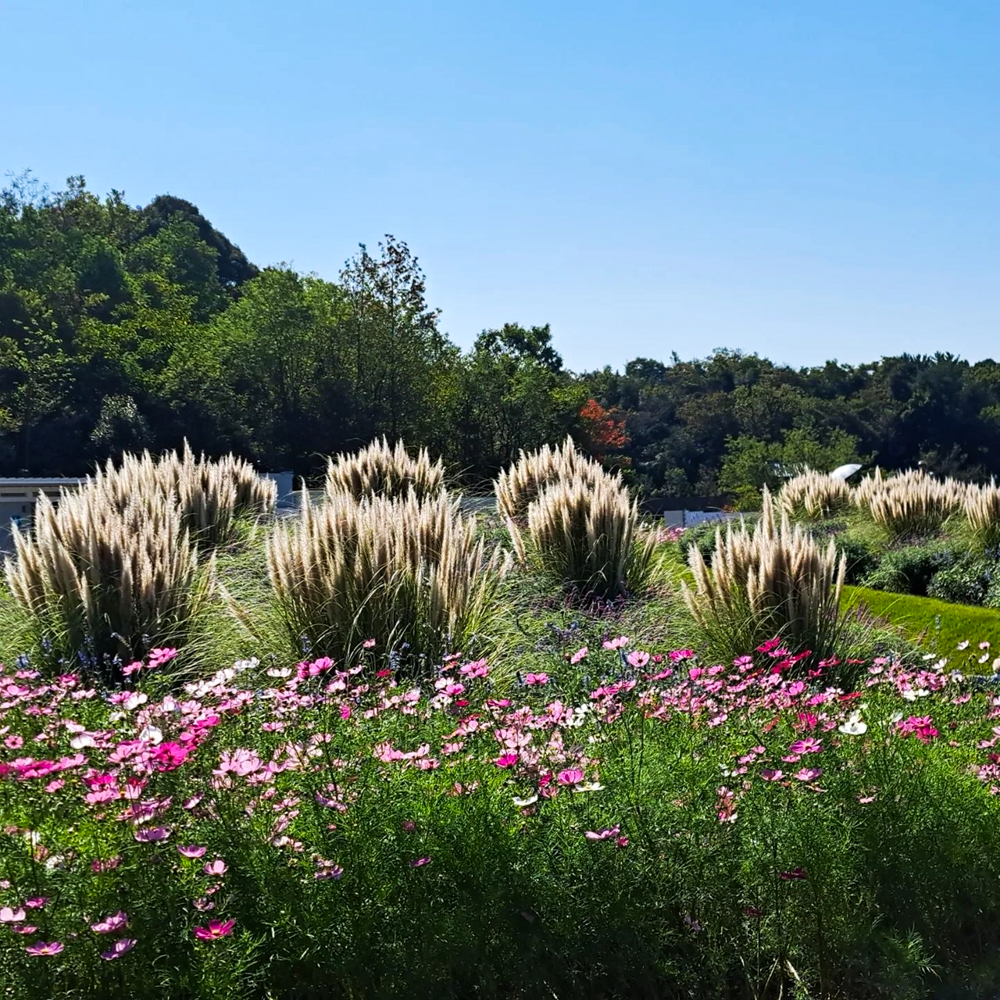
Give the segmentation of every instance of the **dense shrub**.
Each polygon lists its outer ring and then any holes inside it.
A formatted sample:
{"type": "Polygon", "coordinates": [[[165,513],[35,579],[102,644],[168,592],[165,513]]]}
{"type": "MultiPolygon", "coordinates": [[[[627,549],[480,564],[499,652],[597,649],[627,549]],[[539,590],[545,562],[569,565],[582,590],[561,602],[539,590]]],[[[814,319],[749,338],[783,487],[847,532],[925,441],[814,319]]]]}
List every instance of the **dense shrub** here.
{"type": "Polygon", "coordinates": [[[367,497],[405,497],[412,492],[419,499],[428,498],[440,492],[444,485],[444,467],[440,460],[432,463],[427,449],[421,449],[415,459],[411,457],[401,440],[391,449],[385,437],[380,441],[375,441],[354,455],[341,454],[329,461],[325,486],[328,497],[335,498],[338,494],[345,493],[357,500],[367,497]]]}
{"type": "Polygon", "coordinates": [[[934,573],[927,588],[927,596],[956,603],[979,605],[985,604],[993,579],[997,576],[998,568],[995,561],[979,556],[967,556],[934,573]]]}
{"type": "Polygon", "coordinates": [[[939,572],[953,564],[955,557],[952,548],[945,543],[931,542],[887,551],[877,566],[860,581],[863,586],[871,588],[921,596],[926,595],[932,578],[939,572]]]}
{"type": "Polygon", "coordinates": [[[376,637],[396,649],[435,658],[462,649],[493,611],[497,584],[509,566],[509,558],[499,549],[487,556],[482,539],[477,541],[475,518],[463,516],[444,492],[421,501],[412,490],[406,497],[374,496],[357,503],[349,493],[336,493],[318,507],[304,502],[297,522],[277,527],[268,541],[267,555],[271,584],[284,628],[294,645],[305,641],[314,652],[344,658],[355,655],[365,641],[376,637]]]}
{"type": "Polygon", "coordinates": [[[880,563],[881,555],[869,542],[846,531],[840,531],[833,536],[834,543],[838,554],[844,557],[846,566],[845,582],[852,584],[858,582],[873,572],[880,563]]]}

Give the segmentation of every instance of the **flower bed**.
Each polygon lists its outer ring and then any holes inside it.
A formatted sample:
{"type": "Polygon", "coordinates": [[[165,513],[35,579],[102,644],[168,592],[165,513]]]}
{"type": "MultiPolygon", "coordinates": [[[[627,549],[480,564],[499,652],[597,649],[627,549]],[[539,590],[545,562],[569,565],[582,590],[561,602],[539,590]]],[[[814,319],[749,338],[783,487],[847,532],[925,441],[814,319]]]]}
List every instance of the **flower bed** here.
{"type": "Polygon", "coordinates": [[[976,997],[1000,979],[1000,702],[988,680],[956,671],[983,654],[974,647],[916,670],[885,661],[817,666],[770,643],[730,664],[701,663],[689,649],[657,657],[612,637],[503,689],[493,684],[489,662],[452,659],[421,685],[384,669],[376,648],[347,670],[324,658],[286,669],[246,661],[170,693],[170,650],[125,669],[133,689],[111,694],[87,688],[76,674],[45,680],[25,662],[0,673],[0,979],[10,996],[342,997],[630,997],[925,996],[942,980],[976,997]]]}

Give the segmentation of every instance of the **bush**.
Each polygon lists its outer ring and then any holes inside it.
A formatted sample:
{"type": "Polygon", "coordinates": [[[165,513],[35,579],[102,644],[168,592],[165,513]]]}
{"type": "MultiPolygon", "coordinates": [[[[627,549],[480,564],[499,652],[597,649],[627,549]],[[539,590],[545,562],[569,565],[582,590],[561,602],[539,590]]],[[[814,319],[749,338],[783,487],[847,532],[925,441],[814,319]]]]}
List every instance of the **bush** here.
{"type": "Polygon", "coordinates": [[[983,605],[990,590],[991,583],[997,575],[997,565],[993,560],[972,556],[961,559],[935,573],[927,588],[927,596],[950,602],[974,605],[983,605]]]}
{"type": "Polygon", "coordinates": [[[57,508],[42,494],[36,506],[33,529],[30,535],[14,529],[15,558],[5,560],[6,579],[15,602],[32,617],[37,643],[73,661],[78,656],[85,673],[112,685],[122,681],[121,666],[141,656],[152,646],[169,646],[182,641],[195,614],[203,607],[213,589],[214,561],[200,572],[197,553],[176,505],[151,492],[137,494],[122,510],[109,494],[109,479],[101,477],[76,493],[64,492],[57,508]]]}
{"type": "Polygon", "coordinates": [[[598,463],[578,452],[571,437],[567,437],[562,446],[557,449],[546,444],[538,451],[528,454],[522,450],[518,461],[508,469],[501,472],[494,484],[498,512],[505,521],[512,521],[523,527],[531,503],[535,501],[546,487],[562,481],[579,480],[590,486],[610,477],[598,463]]]}
{"type": "Polygon", "coordinates": [[[846,566],[845,583],[855,583],[872,573],[878,566],[881,556],[867,541],[848,532],[838,532],[833,538],[837,553],[845,558],[846,566]]]}
{"type": "Polygon", "coordinates": [[[586,596],[609,598],[642,590],[649,580],[656,541],[656,532],[641,527],[637,505],[618,480],[603,474],[593,479],[581,477],[558,481],[545,487],[528,509],[526,538],[513,520],[507,522],[518,559],[535,565],[550,578],[586,596]]]}
{"type": "Polygon", "coordinates": [[[922,596],[926,595],[932,578],[939,572],[954,564],[954,555],[952,549],[943,543],[930,543],[921,545],[912,545],[886,552],[878,566],[862,578],[861,585],[868,588],[922,596]]]}
{"type": "Polygon", "coordinates": [[[440,460],[432,464],[427,449],[421,449],[415,459],[410,457],[402,441],[398,441],[392,449],[384,436],[381,441],[375,441],[355,455],[339,455],[328,463],[325,488],[328,496],[334,498],[339,494],[346,494],[357,500],[367,497],[406,497],[412,492],[419,501],[441,492],[444,486],[444,467],[440,460]]]}
{"type": "Polygon", "coordinates": [[[497,586],[510,565],[509,557],[499,550],[487,557],[482,539],[477,541],[475,517],[464,517],[443,492],[421,501],[413,490],[405,497],[374,496],[357,503],[348,493],[335,493],[319,507],[304,502],[297,523],[277,528],[267,542],[267,558],[271,583],[286,634],[297,649],[304,641],[313,652],[346,659],[356,654],[366,640],[376,638],[395,649],[434,658],[462,649],[491,616],[497,586]]]}
{"type": "Polygon", "coordinates": [[[713,654],[726,659],[738,649],[754,648],[779,634],[783,644],[823,656],[830,655],[839,631],[839,599],[846,569],[846,559],[839,557],[832,539],[824,552],[799,525],[791,526],[786,513],[778,524],[769,492],[764,490],[762,516],[752,530],[727,524],[725,535],[719,528],[710,571],[697,546],[689,549],[689,564],[694,576],[695,590],[684,585],[685,601],[713,654]]]}

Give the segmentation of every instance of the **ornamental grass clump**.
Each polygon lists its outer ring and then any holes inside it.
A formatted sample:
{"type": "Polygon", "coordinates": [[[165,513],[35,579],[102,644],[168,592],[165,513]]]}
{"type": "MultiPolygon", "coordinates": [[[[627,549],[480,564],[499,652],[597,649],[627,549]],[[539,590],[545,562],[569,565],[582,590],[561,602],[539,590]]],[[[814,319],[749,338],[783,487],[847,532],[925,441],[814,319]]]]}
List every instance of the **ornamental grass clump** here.
{"type": "Polygon", "coordinates": [[[357,502],[348,492],[333,493],[321,506],[303,503],[297,524],[276,530],[266,543],[270,581],[285,631],[297,648],[304,642],[313,651],[344,660],[360,650],[366,640],[377,638],[380,645],[434,658],[465,647],[473,636],[486,628],[493,613],[497,588],[510,565],[510,557],[498,549],[487,556],[483,540],[477,540],[475,518],[464,516],[444,492],[422,501],[412,489],[405,497],[371,496],[357,502]]]}
{"type": "Polygon", "coordinates": [[[642,591],[650,577],[657,534],[641,526],[637,504],[617,479],[602,472],[598,477],[580,476],[559,480],[545,487],[528,508],[526,532],[512,519],[508,520],[508,529],[520,562],[535,565],[548,576],[583,595],[607,598],[642,591]]]}
{"type": "Polygon", "coordinates": [[[852,498],[850,486],[844,481],[831,475],[809,470],[790,479],[783,485],[778,496],[778,502],[781,510],[793,519],[819,519],[843,513],[850,507],[852,498]]]}
{"type": "Polygon", "coordinates": [[[962,509],[969,488],[953,479],[938,480],[919,470],[909,470],[888,480],[863,482],[856,493],[856,503],[867,511],[874,523],[895,539],[930,534],[939,530],[950,516],[962,509]]]}
{"type": "Polygon", "coordinates": [[[421,449],[416,458],[411,457],[402,441],[398,441],[394,448],[390,448],[387,438],[375,441],[354,455],[341,454],[329,461],[325,486],[327,495],[332,498],[345,493],[358,501],[365,497],[405,497],[412,491],[418,500],[433,496],[444,488],[444,467],[441,460],[431,462],[427,449],[421,449]]]}
{"type": "Polygon", "coordinates": [[[714,655],[727,656],[734,650],[756,647],[777,634],[783,644],[798,650],[809,650],[818,656],[830,655],[841,630],[839,605],[846,569],[846,559],[838,556],[833,539],[824,551],[800,525],[791,525],[786,512],[778,522],[770,494],[765,488],[762,515],[752,529],[742,522],[737,529],[730,524],[716,532],[716,543],[710,570],[697,546],[689,548],[688,563],[694,577],[694,590],[684,585],[684,598],[693,618],[714,655]]]}
{"type": "Polygon", "coordinates": [[[1000,489],[996,485],[995,480],[991,478],[990,484],[979,487],[971,487],[967,490],[963,504],[963,510],[968,530],[972,537],[974,545],[981,549],[996,549],[1000,544],[1000,489]]]}
{"type": "Polygon", "coordinates": [[[78,657],[84,669],[110,684],[121,681],[120,665],[136,658],[153,646],[180,645],[191,623],[210,597],[214,586],[214,559],[200,568],[197,552],[176,504],[151,493],[138,493],[122,507],[115,502],[106,480],[99,478],[77,492],[64,492],[56,506],[44,495],[39,496],[31,534],[13,528],[15,556],[5,560],[6,579],[13,599],[30,617],[37,642],[74,663],[78,657]]]}
{"type": "Polygon", "coordinates": [[[529,455],[522,450],[518,461],[500,473],[494,485],[498,511],[503,519],[523,526],[531,503],[539,496],[546,487],[560,481],[579,480],[591,486],[608,477],[602,466],[577,450],[572,439],[569,435],[558,449],[547,445],[529,455]]]}
{"type": "Polygon", "coordinates": [[[251,464],[230,454],[217,461],[207,460],[203,454],[196,459],[186,442],[182,454],[172,451],[154,459],[147,450],[140,456],[125,454],[117,467],[109,460],[104,470],[99,469],[87,482],[101,490],[108,502],[122,513],[137,496],[157,497],[165,502],[171,498],[176,502],[183,524],[197,544],[214,548],[235,540],[240,517],[255,517],[272,513],[276,502],[276,484],[257,475],[251,464]]]}

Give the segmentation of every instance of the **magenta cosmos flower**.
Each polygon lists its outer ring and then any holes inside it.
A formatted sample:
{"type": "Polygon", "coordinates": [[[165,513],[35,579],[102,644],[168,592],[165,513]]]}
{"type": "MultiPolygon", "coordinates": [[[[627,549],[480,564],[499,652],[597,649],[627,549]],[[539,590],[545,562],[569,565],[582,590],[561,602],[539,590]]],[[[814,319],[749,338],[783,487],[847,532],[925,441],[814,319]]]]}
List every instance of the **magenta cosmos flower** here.
{"type": "Polygon", "coordinates": [[[25,950],[28,954],[35,956],[49,956],[58,954],[64,950],[64,945],[60,942],[56,941],[50,942],[39,941],[26,947],[25,950]]]}
{"type": "Polygon", "coordinates": [[[206,927],[194,927],[194,933],[196,937],[202,940],[214,940],[231,935],[235,924],[235,919],[231,919],[224,921],[214,920],[210,921],[206,927]]]}
{"type": "Polygon", "coordinates": [[[116,959],[125,954],[133,948],[137,942],[133,939],[123,938],[114,942],[110,950],[101,953],[101,958],[106,961],[111,961],[116,959]]]}
{"type": "Polygon", "coordinates": [[[414,860],[409,863],[411,867],[416,868],[424,866],[430,863],[431,859],[428,855],[414,860]]]}
{"type": "Polygon", "coordinates": [[[574,785],[583,781],[584,777],[584,772],[578,768],[569,768],[558,773],[556,777],[557,782],[562,785],[574,785]]]}
{"type": "Polygon", "coordinates": [[[128,918],[126,913],[120,911],[117,913],[106,917],[101,921],[91,925],[91,929],[97,933],[110,933],[118,930],[126,926],[128,922],[128,918]]]}

